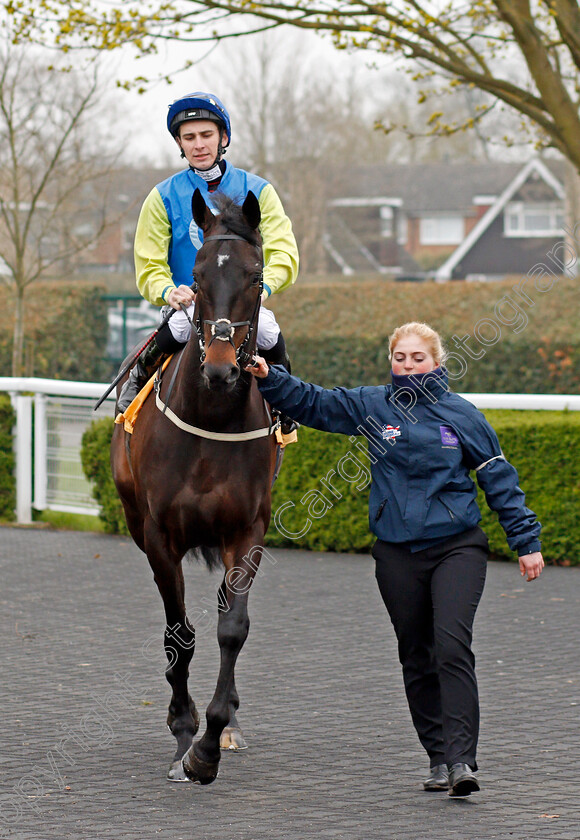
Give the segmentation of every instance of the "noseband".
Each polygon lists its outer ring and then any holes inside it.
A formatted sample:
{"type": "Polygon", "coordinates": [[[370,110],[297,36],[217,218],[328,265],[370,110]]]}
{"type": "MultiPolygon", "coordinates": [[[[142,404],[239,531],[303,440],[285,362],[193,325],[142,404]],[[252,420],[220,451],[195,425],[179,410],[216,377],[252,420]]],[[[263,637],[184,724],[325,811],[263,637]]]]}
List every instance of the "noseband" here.
{"type": "MultiPolygon", "coordinates": [[[[200,347],[200,360],[203,364],[207,351],[215,340],[226,341],[234,347],[236,362],[239,366],[244,367],[251,361],[252,357],[247,351],[256,327],[263,289],[263,276],[261,272],[258,285],[258,293],[253,313],[250,320],[232,322],[226,318],[220,318],[214,321],[206,319],[202,319],[200,310],[192,324],[197,334],[200,347]],[[236,327],[247,326],[248,330],[245,339],[237,349],[233,339],[236,327]],[[206,349],[203,332],[203,325],[211,326],[211,338],[206,349]]],[[[238,234],[216,234],[204,238],[204,244],[211,241],[238,240],[251,244],[248,240],[238,234]]],[[[194,290],[199,290],[197,284],[194,280],[194,290]]],[[[261,256],[261,248],[256,246],[259,251],[261,256]]],[[[196,306],[196,311],[202,308],[196,306]]]]}

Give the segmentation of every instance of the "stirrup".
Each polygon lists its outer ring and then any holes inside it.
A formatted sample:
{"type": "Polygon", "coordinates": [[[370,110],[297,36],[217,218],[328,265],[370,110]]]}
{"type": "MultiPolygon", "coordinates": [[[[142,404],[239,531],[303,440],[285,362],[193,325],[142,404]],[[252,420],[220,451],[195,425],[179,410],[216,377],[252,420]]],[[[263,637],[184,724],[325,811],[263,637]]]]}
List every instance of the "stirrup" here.
{"type": "Polygon", "coordinates": [[[288,417],[279,413],[280,424],[276,431],[276,439],[278,444],[283,448],[287,445],[298,442],[298,429],[300,424],[288,417]]]}

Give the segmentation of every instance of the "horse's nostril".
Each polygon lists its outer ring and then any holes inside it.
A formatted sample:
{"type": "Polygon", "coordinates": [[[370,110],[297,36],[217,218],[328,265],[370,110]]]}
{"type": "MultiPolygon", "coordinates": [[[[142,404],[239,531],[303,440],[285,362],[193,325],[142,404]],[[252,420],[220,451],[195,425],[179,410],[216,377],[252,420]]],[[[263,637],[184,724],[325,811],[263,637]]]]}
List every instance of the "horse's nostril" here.
{"type": "Polygon", "coordinates": [[[239,376],[240,370],[238,366],[234,364],[228,365],[216,365],[207,362],[201,365],[201,370],[203,375],[210,387],[215,388],[226,387],[234,384],[237,380],[239,376]]]}

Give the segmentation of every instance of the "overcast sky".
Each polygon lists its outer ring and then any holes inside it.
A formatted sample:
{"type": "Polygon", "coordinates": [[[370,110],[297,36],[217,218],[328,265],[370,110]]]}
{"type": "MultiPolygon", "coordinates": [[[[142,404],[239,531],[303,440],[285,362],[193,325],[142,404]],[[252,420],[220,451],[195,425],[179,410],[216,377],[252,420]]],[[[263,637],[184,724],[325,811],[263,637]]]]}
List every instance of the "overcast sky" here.
{"type": "MultiPolygon", "coordinates": [[[[255,36],[245,37],[222,42],[214,48],[208,44],[162,43],[158,55],[142,59],[136,59],[133,52],[128,49],[122,59],[115,57],[112,72],[125,81],[140,75],[153,79],[164,73],[178,71],[188,59],[197,62],[189,70],[175,74],[173,84],[162,82],[150,84],[144,94],[120,91],[119,95],[125,126],[129,132],[127,151],[136,163],[145,158],[161,166],[180,165],[179,155],[167,130],[165,121],[168,105],[181,95],[200,89],[215,93],[230,110],[232,96],[227,79],[228,62],[232,53],[256,43],[255,36]],[[225,72],[221,75],[221,66],[225,72]]],[[[376,70],[367,69],[367,57],[336,50],[329,41],[314,34],[287,29],[285,33],[278,30],[270,36],[278,39],[291,50],[299,45],[316,67],[317,61],[329,65],[338,76],[346,79],[351,73],[376,74],[376,70]]],[[[234,124],[231,160],[235,160],[235,128],[234,124]]]]}

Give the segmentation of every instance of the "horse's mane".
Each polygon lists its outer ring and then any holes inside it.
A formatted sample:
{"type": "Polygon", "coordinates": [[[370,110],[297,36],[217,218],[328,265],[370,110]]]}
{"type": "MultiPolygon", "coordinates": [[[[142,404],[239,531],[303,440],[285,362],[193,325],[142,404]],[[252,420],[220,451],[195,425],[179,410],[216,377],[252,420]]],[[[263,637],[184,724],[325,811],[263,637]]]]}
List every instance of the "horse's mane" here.
{"type": "Polygon", "coordinates": [[[241,205],[237,203],[235,199],[220,192],[216,192],[212,197],[212,200],[217,209],[220,216],[221,223],[229,230],[247,240],[252,244],[258,244],[259,238],[258,232],[249,226],[243,214],[241,205]]]}

